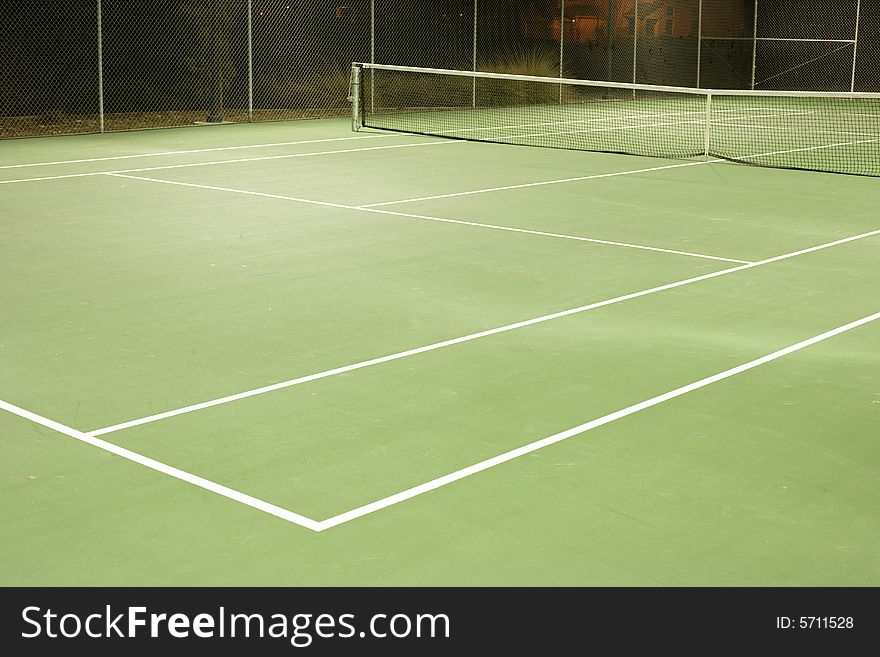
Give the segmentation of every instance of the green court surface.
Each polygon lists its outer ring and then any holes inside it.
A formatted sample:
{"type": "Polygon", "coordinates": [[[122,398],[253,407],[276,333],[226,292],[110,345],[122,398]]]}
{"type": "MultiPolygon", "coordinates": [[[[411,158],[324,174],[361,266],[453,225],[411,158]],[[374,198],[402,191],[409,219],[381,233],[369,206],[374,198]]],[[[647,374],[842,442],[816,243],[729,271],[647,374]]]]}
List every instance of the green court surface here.
{"type": "Polygon", "coordinates": [[[705,160],[671,160],[470,142],[370,131],[352,133],[346,120],[322,120],[12,141],[0,144],[0,456],[0,585],[879,585],[880,581],[880,296],[880,179],[762,168],[705,160]]]}

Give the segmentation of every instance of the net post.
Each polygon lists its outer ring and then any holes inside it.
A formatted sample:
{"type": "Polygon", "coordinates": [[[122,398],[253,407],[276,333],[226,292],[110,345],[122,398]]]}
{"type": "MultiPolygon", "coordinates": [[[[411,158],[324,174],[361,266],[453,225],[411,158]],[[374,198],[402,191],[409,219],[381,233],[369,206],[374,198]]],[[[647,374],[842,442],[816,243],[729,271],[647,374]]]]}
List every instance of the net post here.
{"type": "Polygon", "coordinates": [[[710,143],[711,139],[712,109],[713,96],[711,92],[706,95],[706,111],[704,131],[704,155],[708,157],[710,155],[711,149],[710,143]]]}
{"type": "Polygon", "coordinates": [[[361,78],[362,68],[357,64],[353,64],[351,70],[349,95],[348,99],[351,104],[352,112],[352,131],[359,132],[362,124],[361,115],[361,78]]]}
{"type": "Polygon", "coordinates": [[[104,102],[103,79],[103,39],[102,16],[102,0],[97,0],[97,23],[96,27],[97,31],[97,72],[98,96],[99,132],[104,134],[105,130],[104,102]]]}
{"type": "Polygon", "coordinates": [[[857,0],[856,11],[856,17],[853,47],[853,52],[852,67],[850,91],[855,92],[855,83],[858,47],[858,43],[860,19],[861,0],[857,0]]]}

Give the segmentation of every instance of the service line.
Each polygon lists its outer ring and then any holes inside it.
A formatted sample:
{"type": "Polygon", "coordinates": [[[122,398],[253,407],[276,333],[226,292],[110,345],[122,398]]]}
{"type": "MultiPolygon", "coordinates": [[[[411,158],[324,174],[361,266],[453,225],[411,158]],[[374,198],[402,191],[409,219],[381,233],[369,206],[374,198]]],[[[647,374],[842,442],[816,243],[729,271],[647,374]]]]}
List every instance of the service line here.
{"type": "Polygon", "coordinates": [[[362,136],[355,136],[317,139],[270,143],[266,143],[184,150],[141,153],[80,159],[49,161],[16,164],[0,165],[0,170],[7,169],[24,168],[73,164],[164,156],[170,156],[211,152],[238,150],[256,149],[306,144],[379,138],[396,136],[401,137],[405,135],[396,133],[394,134],[374,134],[362,136]]]}
{"type": "Polygon", "coordinates": [[[132,173],[162,170],[198,167],[261,161],[278,160],[353,153],[393,149],[422,147],[427,146],[460,144],[466,142],[444,139],[439,139],[433,141],[361,148],[339,149],[334,150],[266,156],[260,156],[223,160],[165,165],[108,171],[87,172],[5,180],[0,180],[0,185],[19,183],[78,178],[106,175],[132,173]]]}
{"type": "Polygon", "coordinates": [[[756,262],[725,269],[589,304],[549,314],[394,353],[295,378],[265,386],[178,408],[90,431],[90,436],[99,436],[224,404],[352,371],[413,356],[539,324],[684,286],[800,256],[880,234],[880,229],[784,254],[756,262]]]}

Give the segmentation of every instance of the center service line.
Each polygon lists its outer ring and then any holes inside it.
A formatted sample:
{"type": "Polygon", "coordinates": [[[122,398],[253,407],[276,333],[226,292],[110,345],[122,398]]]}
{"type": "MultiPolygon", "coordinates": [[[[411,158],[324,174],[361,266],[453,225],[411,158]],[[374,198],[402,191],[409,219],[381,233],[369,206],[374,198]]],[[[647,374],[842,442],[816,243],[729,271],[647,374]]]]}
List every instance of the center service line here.
{"type": "Polygon", "coordinates": [[[880,229],[814,246],[752,263],[722,270],[609,299],[498,327],[403,351],[264,386],[128,421],[91,431],[89,435],[98,436],[200,410],[352,371],[459,344],[580,313],[733,273],[829,248],[880,234],[880,229]]]}

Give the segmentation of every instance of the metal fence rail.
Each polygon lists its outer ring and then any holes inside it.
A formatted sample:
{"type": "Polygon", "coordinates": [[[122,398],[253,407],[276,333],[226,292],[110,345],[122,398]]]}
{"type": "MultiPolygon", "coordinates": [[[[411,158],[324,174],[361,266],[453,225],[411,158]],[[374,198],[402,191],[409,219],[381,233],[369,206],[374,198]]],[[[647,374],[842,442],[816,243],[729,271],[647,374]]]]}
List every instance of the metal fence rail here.
{"type": "Polygon", "coordinates": [[[880,49],[880,3],[857,0],[615,0],[341,0],[98,0],[85,3],[35,3],[23,0],[3,0],[0,9],[0,138],[182,126],[208,122],[247,122],[345,115],[351,61],[691,87],[848,91],[880,91],[880,70],[873,64],[880,49]]]}

